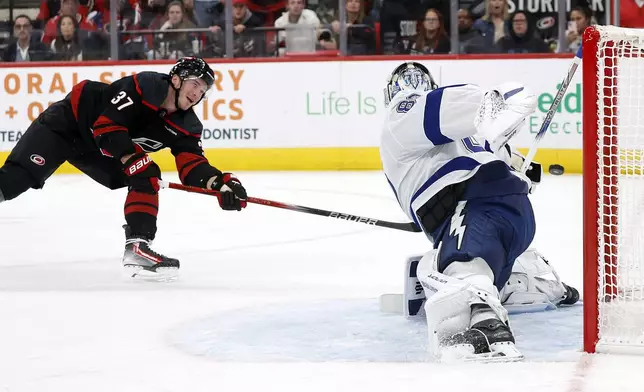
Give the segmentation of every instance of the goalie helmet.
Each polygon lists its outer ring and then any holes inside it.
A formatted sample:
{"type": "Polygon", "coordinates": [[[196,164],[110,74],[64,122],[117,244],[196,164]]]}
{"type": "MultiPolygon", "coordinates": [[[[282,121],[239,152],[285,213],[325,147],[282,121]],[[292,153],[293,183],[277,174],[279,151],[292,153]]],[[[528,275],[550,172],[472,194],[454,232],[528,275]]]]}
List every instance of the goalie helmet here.
{"type": "MultiPolygon", "coordinates": [[[[185,80],[196,79],[202,79],[207,86],[205,94],[200,98],[203,99],[210,91],[214,83],[214,72],[206,62],[206,61],[199,57],[183,57],[176,62],[169,73],[170,79],[176,74],[181,80],[181,84],[178,89],[172,85],[178,93],[182,85],[185,80]]],[[[178,94],[176,94],[175,100],[178,100],[178,94]]],[[[198,100],[193,106],[200,102],[198,100]]]]}
{"type": "Polygon", "coordinates": [[[407,92],[419,92],[421,93],[434,90],[438,88],[431,74],[427,68],[418,62],[405,62],[397,67],[388,77],[386,86],[384,90],[385,107],[387,107],[397,93],[402,91],[407,92]]]}

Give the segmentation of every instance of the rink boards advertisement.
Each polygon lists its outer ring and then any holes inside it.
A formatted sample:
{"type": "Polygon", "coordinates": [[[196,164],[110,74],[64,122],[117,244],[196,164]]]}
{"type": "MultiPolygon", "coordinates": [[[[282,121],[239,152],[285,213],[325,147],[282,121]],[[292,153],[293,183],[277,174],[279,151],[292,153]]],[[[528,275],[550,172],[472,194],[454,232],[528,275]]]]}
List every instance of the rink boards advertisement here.
{"type": "MultiPolygon", "coordinates": [[[[202,141],[208,157],[219,166],[239,170],[322,169],[379,169],[380,163],[377,149],[384,114],[383,89],[386,77],[401,60],[372,61],[211,63],[216,74],[213,92],[194,108],[204,125],[202,141]]],[[[4,159],[34,119],[50,104],[65,97],[76,83],[86,79],[109,83],[122,77],[144,71],[168,72],[172,64],[121,65],[22,67],[0,67],[2,98],[0,104],[0,160],[4,159]]],[[[572,60],[564,58],[538,59],[520,59],[450,60],[421,61],[430,69],[439,85],[473,83],[488,88],[509,80],[522,82],[538,94],[537,112],[528,118],[523,128],[512,142],[519,148],[529,148],[572,60]]],[[[568,172],[575,171],[575,161],[580,167],[582,90],[580,70],[573,80],[549,129],[541,144],[540,158],[565,165],[568,172]]],[[[161,153],[156,159],[165,170],[174,170],[174,161],[170,155],[161,153]]]]}

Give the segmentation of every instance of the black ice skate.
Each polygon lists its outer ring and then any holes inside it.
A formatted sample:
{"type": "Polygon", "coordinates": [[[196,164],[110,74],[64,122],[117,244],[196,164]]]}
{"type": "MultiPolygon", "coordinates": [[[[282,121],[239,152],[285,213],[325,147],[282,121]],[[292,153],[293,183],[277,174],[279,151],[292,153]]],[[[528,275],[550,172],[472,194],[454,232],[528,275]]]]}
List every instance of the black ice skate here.
{"type": "Polygon", "coordinates": [[[154,251],[150,248],[151,240],[145,237],[132,234],[129,226],[124,225],[126,237],[125,249],[123,259],[123,264],[127,276],[134,278],[138,277],[146,279],[159,280],[163,281],[177,279],[180,265],[179,260],[165,256],[154,251]]]}
{"type": "Polygon", "coordinates": [[[512,332],[508,325],[497,319],[492,318],[474,324],[471,328],[464,332],[457,334],[445,339],[441,342],[442,350],[442,356],[444,360],[488,362],[506,362],[519,361],[523,359],[523,355],[515,348],[515,341],[512,332]]]}

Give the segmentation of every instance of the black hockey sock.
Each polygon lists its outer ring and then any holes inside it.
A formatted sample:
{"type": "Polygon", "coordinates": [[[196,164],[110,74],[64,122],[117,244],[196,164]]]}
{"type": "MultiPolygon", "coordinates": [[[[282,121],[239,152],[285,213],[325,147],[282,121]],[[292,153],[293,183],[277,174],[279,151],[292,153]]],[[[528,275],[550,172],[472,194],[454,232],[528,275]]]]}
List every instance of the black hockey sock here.
{"type": "Polygon", "coordinates": [[[126,199],[124,212],[126,221],[131,230],[132,236],[140,236],[148,240],[153,240],[157,231],[156,223],[158,208],[158,194],[151,194],[134,191],[130,191],[126,199]]]}

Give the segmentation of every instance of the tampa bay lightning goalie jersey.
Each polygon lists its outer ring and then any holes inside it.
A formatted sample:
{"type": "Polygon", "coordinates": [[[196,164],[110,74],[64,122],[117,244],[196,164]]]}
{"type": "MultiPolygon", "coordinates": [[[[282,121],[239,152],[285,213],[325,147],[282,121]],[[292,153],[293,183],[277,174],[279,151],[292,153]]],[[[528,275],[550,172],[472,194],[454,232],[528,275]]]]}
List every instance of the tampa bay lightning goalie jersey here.
{"type": "MultiPolygon", "coordinates": [[[[464,84],[438,88],[432,91],[419,93],[399,92],[388,105],[381,138],[380,151],[384,172],[403,211],[418,225],[417,211],[442,189],[450,185],[463,182],[475,176],[482,166],[497,162],[502,170],[509,171],[509,155],[503,148],[495,152],[479,131],[476,122],[486,92],[476,85],[464,84]]],[[[490,187],[480,186],[468,193],[464,198],[481,197],[517,193],[528,193],[528,183],[516,176],[508,176],[513,178],[499,182],[492,182],[490,187]]]]}

